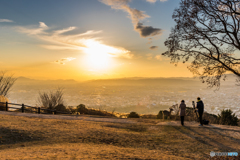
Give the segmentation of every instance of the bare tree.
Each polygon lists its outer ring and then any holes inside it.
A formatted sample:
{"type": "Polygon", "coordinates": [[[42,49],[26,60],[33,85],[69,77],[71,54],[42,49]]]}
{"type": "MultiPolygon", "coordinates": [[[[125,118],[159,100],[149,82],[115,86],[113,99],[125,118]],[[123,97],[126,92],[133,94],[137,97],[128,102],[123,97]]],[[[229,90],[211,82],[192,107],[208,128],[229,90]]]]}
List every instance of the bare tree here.
{"type": "Polygon", "coordinates": [[[182,0],[179,7],[174,12],[172,16],[177,25],[172,29],[168,38],[165,42],[165,45],[169,50],[161,55],[171,57],[171,62],[176,65],[180,60],[184,63],[188,61],[190,62],[188,68],[195,76],[199,76],[202,82],[206,82],[209,87],[220,87],[220,81],[221,79],[225,80],[227,73],[233,73],[240,79],[240,7],[240,0],[182,0]]]}
{"type": "Polygon", "coordinates": [[[39,96],[38,101],[39,105],[45,108],[50,109],[55,109],[55,107],[59,105],[63,105],[64,101],[63,100],[63,89],[61,88],[56,88],[58,89],[54,92],[55,91],[43,92],[39,92],[39,96]]]}
{"type": "Polygon", "coordinates": [[[14,84],[17,79],[18,78],[13,78],[13,76],[8,76],[4,73],[6,72],[1,72],[0,75],[1,73],[0,78],[0,95],[5,96],[3,97],[7,96],[8,93],[11,88],[14,84]]]}

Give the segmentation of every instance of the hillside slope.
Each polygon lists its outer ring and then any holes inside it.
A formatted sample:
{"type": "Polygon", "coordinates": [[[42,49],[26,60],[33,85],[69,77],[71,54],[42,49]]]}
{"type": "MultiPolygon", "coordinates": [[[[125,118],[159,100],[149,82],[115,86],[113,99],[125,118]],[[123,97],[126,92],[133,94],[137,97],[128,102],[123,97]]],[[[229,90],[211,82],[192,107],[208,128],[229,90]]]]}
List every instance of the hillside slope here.
{"type": "Polygon", "coordinates": [[[100,159],[186,159],[208,159],[211,151],[220,152],[228,152],[240,151],[240,139],[239,134],[239,130],[226,129],[222,133],[222,129],[205,127],[184,127],[175,125],[158,125],[162,120],[152,120],[136,119],[130,120],[131,123],[111,123],[111,121],[99,122],[87,120],[87,117],[77,120],[55,119],[48,119],[32,117],[26,117],[0,114],[1,119],[0,124],[0,159],[11,159],[15,158],[20,159],[100,159]]]}

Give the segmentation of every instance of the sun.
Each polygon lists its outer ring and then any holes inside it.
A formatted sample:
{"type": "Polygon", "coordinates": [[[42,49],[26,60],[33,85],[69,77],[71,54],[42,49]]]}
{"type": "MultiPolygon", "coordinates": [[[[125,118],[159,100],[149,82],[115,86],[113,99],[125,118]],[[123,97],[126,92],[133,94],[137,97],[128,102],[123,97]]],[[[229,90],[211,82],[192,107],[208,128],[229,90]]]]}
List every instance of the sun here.
{"type": "Polygon", "coordinates": [[[99,42],[95,40],[85,40],[87,41],[83,44],[87,47],[84,48],[84,52],[86,53],[86,62],[89,66],[90,64],[91,69],[100,70],[106,69],[110,67],[111,67],[112,58],[114,57],[114,54],[118,52],[118,49],[113,47],[102,44],[99,42]]]}

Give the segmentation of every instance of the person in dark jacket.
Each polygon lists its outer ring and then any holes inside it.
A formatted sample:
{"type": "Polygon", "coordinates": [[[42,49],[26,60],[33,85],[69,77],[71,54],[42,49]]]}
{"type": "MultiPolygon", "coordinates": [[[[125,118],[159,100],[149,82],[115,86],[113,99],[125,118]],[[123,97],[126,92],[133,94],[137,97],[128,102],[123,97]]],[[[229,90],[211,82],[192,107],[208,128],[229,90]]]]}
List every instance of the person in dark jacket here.
{"type": "Polygon", "coordinates": [[[198,126],[203,126],[202,117],[204,110],[204,105],[201,99],[200,98],[199,96],[197,99],[197,104],[196,108],[198,109],[199,117],[200,125],[198,126]]]}
{"type": "Polygon", "coordinates": [[[181,118],[181,123],[183,127],[184,125],[184,117],[186,114],[186,105],[184,100],[182,100],[180,105],[179,106],[180,109],[179,112],[180,110],[179,114],[181,118]]]}

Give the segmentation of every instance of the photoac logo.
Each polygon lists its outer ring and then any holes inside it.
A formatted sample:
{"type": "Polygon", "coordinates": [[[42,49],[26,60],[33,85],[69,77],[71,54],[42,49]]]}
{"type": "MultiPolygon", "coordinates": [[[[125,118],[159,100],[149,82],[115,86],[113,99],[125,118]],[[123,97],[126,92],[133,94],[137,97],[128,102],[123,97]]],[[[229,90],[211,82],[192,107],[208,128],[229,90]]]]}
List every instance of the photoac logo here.
{"type": "Polygon", "coordinates": [[[214,157],[215,156],[215,152],[211,151],[210,154],[211,157],[214,157]]]}
{"type": "Polygon", "coordinates": [[[210,154],[211,157],[218,156],[238,156],[238,153],[236,152],[217,152],[211,151],[210,154]]]}

